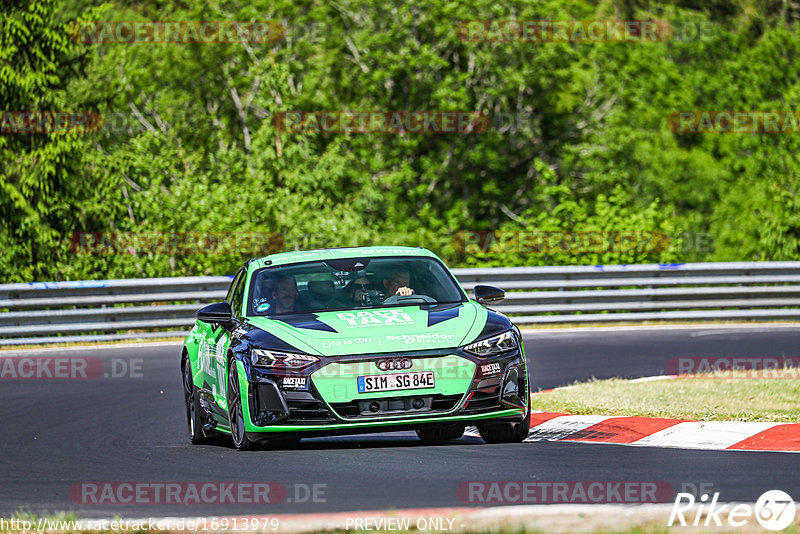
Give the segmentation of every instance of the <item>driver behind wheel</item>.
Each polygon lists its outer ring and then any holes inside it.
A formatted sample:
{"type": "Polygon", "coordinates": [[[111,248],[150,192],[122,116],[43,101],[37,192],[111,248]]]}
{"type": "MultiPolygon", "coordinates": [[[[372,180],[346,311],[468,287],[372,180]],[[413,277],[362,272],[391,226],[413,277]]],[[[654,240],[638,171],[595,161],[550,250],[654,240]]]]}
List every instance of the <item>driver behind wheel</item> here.
{"type": "Polygon", "coordinates": [[[397,269],[390,272],[383,280],[383,285],[386,290],[386,296],[392,296],[396,295],[403,296],[409,296],[414,294],[414,290],[410,288],[410,274],[407,270],[397,269]]]}

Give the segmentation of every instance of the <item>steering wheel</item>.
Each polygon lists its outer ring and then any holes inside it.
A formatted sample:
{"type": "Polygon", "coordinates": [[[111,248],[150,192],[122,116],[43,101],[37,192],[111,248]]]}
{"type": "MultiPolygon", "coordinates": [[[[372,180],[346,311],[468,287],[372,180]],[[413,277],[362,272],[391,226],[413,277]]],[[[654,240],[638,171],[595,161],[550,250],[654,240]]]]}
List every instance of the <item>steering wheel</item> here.
{"type": "Polygon", "coordinates": [[[384,300],[382,304],[409,303],[417,302],[430,303],[436,303],[436,300],[426,295],[418,294],[413,294],[407,296],[393,295],[384,300]]]}

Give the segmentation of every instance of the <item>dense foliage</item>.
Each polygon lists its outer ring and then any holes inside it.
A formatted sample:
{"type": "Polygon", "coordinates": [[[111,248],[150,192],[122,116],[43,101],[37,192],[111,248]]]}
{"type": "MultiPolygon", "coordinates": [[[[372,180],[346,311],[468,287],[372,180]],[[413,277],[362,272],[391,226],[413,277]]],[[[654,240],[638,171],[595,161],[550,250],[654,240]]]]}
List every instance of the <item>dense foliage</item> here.
{"type": "Polygon", "coordinates": [[[651,2],[643,0],[549,0],[389,2],[300,2],[293,0],[116,0],[100,6],[85,0],[4,0],[0,42],[0,110],[98,110],[106,120],[101,133],[0,134],[0,264],[4,281],[130,277],[229,273],[246,258],[270,250],[393,243],[428,247],[456,265],[522,265],[797,259],[800,242],[800,134],[677,134],[668,127],[669,113],[685,110],[796,110],[800,100],[800,7],[793,1],[728,0],[651,2]],[[274,114],[294,110],[477,110],[491,118],[487,132],[467,134],[289,133],[275,130],[274,114]],[[662,42],[484,42],[459,39],[458,21],[488,19],[669,20],[674,33],[662,42]],[[84,43],[72,38],[76,21],[282,21],[285,38],[263,43],[84,43]],[[627,246],[619,236],[646,236],[647,246],[627,246]],[[561,235],[562,244],[541,246],[541,238],[561,235]]]}

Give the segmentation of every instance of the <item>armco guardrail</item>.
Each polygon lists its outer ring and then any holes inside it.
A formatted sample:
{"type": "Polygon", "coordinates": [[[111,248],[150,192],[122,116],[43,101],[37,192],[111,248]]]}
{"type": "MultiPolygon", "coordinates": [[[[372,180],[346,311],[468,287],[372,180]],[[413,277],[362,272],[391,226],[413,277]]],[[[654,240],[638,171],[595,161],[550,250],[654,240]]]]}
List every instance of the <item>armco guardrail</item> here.
{"type": "MultiPolygon", "coordinates": [[[[493,308],[513,316],[517,324],[601,322],[638,322],[652,320],[773,320],[800,319],[800,262],[734,262],[717,263],[455,269],[454,273],[467,291],[479,283],[499,286],[507,291],[505,300],[493,308]]],[[[193,325],[196,310],[206,303],[223,300],[232,277],[221,276],[16,284],[0,285],[0,311],[0,330],[0,345],[175,336],[182,335],[193,325]]]]}
{"type": "Polygon", "coordinates": [[[0,345],[106,340],[151,337],[166,337],[184,335],[194,322],[195,312],[206,303],[224,300],[232,276],[208,277],[156,278],[65,282],[43,282],[12,284],[0,284],[0,311],[0,324],[0,345]]]}

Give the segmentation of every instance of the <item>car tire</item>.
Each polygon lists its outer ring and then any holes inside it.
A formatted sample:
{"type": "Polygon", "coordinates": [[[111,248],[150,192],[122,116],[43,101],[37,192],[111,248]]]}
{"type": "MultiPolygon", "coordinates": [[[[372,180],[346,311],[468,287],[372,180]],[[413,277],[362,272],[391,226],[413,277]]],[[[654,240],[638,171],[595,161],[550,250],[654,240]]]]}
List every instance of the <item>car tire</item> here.
{"type": "Polygon", "coordinates": [[[247,436],[245,430],[245,424],[240,390],[239,385],[239,378],[236,360],[231,359],[229,363],[227,391],[228,408],[228,412],[232,441],[235,448],[243,451],[256,449],[256,443],[250,440],[247,436]]]}
{"type": "Polygon", "coordinates": [[[417,429],[416,432],[420,440],[427,443],[435,443],[449,441],[458,439],[462,437],[466,428],[461,425],[444,425],[435,427],[417,429]]]}
{"type": "Polygon", "coordinates": [[[201,408],[198,395],[194,386],[191,365],[187,357],[184,357],[183,368],[183,376],[185,403],[187,421],[190,439],[192,444],[206,444],[210,442],[209,438],[204,433],[203,428],[204,422],[201,416],[201,408]]]}
{"type": "Polygon", "coordinates": [[[487,443],[493,444],[500,443],[520,443],[527,437],[530,429],[531,413],[529,408],[527,414],[521,422],[517,423],[507,423],[487,422],[476,425],[482,439],[487,443]]]}

